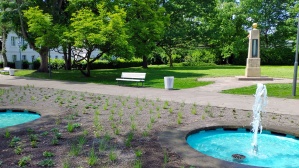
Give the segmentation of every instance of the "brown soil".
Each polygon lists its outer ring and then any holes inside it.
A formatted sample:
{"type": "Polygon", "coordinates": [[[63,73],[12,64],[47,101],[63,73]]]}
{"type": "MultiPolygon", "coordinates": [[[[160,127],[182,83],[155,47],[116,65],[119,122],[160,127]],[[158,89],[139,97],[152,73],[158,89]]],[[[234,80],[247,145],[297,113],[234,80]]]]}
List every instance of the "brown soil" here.
{"type": "MultiPolygon", "coordinates": [[[[174,102],[162,101],[158,99],[154,100],[150,100],[146,98],[137,98],[94,94],[92,93],[76,92],[43,88],[36,88],[33,85],[24,87],[9,87],[0,89],[0,101],[2,109],[21,108],[37,111],[43,116],[36,121],[17,126],[0,129],[0,167],[9,168],[19,167],[21,160],[26,157],[30,158],[30,161],[22,163],[27,167],[95,167],[147,167],[151,168],[158,167],[191,167],[182,160],[178,154],[172,152],[172,150],[163,147],[159,144],[157,133],[170,128],[177,128],[192,124],[204,125],[210,122],[217,121],[233,122],[237,120],[244,121],[244,124],[249,125],[252,118],[251,111],[207,106],[201,106],[194,104],[186,104],[183,102],[174,102]],[[91,149],[94,149],[94,153],[97,159],[94,165],[91,166],[91,149]],[[54,157],[47,157],[42,155],[46,151],[53,153],[54,157]],[[72,126],[78,126],[72,131],[68,130],[72,126]],[[12,141],[17,139],[17,137],[21,140],[13,144],[12,141]]],[[[298,117],[292,116],[273,114],[264,115],[265,124],[274,123],[283,125],[298,126],[298,117]]]]}

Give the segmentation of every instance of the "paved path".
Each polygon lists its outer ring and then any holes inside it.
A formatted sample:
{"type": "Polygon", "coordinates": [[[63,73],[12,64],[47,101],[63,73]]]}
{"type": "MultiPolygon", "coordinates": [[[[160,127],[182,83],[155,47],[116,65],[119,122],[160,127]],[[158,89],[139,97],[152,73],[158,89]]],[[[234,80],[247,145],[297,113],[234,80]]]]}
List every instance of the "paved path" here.
{"type": "MultiPolygon", "coordinates": [[[[152,99],[155,100],[158,98],[161,100],[190,103],[196,103],[202,105],[207,105],[240,109],[247,110],[252,110],[252,106],[254,102],[254,96],[233,95],[220,93],[222,90],[253,85],[259,83],[292,83],[292,79],[274,79],[274,81],[239,81],[233,77],[209,78],[203,78],[199,80],[215,81],[215,83],[207,86],[180,90],[169,90],[150,88],[140,88],[121,86],[84,83],[61,81],[48,80],[25,78],[6,75],[0,75],[0,85],[18,85],[22,86],[27,85],[33,85],[36,87],[41,87],[77,91],[96,93],[112,95],[118,95],[152,99]]],[[[299,100],[276,98],[269,97],[268,100],[268,104],[265,110],[269,112],[284,114],[299,115],[299,100]]],[[[269,89],[268,92],[272,92],[269,89]]]]}

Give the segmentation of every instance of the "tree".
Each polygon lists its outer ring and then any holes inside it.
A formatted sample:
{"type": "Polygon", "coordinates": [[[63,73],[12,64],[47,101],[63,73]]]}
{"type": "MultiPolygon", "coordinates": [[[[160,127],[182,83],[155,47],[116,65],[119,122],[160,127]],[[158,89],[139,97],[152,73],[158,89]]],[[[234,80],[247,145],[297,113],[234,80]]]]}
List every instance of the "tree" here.
{"type": "Polygon", "coordinates": [[[289,37],[287,29],[283,29],[287,20],[291,17],[290,12],[288,12],[288,7],[294,5],[294,1],[292,0],[263,0],[256,1],[252,0],[242,0],[240,4],[242,9],[242,11],[247,19],[247,27],[251,27],[252,23],[257,22],[261,33],[261,45],[266,48],[270,48],[274,46],[281,45],[285,46],[286,42],[286,38],[289,37]]]}
{"type": "Polygon", "coordinates": [[[160,2],[165,9],[166,9],[166,13],[170,15],[170,24],[166,28],[164,36],[158,44],[161,48],[162,47],[169,59],[170,67],[174,66],[173,65],[173,61],[172,56],[175,51],[182,50],[188,50],[198,48],[198,45],[203,42],[201,39],[199,26],[202,24],[208,24],[203,21],[213,10],[215,6],[215,1],[211,0],[198,1],[196,0],[163,0],[160,2]]]}
{"type": "Polygon", "coordinates": [[[158,42],[162,39],[163,35],[164,35],[165,29],[169,22],[169,17],[166,13],[164,8],[159,5],[155,0],[129,0],[125,1],[124,0],[127,13],[127,25],[130,30],[130,42],[135,48],[135,55],[138,57],[142,57],[143,61],[143,68],[147,68],[148,66],[147,60],[149,55],[151,54],[156,47],[158,42]]]}
{"type": "Polygon", "coordinates": [[[70,28],[72,29],[68,32],[65,32],[65,35],[74,41],[74,46],[78,48],[87,51],[85,55],[75,59],[75,62],[86,61],[86,73],[82,68],[81,71],[86,77],[90,76],[91,63],[92,63],[101,57],[105,54],[109,55],[113,55],[122,57],[126,57],[130,56],[133,51],[133,48],[129,46],[128,39],[127,30],[125,26],[125,19],[126,15],[125,11],[118,6],[114,6],[109,9],[106,3],[101,3],[97,5],[96,12],[87,7],[79,10],[72,15],[70,28]],[[91,53],[97,49],[100,51],[98,55],[92,58],[91,57],[91,53]]]}
{"type": "Polygon", "coordinates": [[[17,8],[15,9],[18,13],[19,18],[18,22],[13,22],[17,34],[23,38],[33,50],[37,51],[40,55],[41,60],[41,64],[38,70],[40,72],[48,72],[48,53],[50,48],[53,48],[59,45],[59,40],[55,38],[61,37],[58,35],[61,34],[58,27],[60,22],[68,22],[62,14],[63,9],[68,1],[62,0],[16,0],[17,8]],[[49,31],[51,27],[45,27],[46,33],[50,34],[44,35],[37,31],[42,31],[42,27],[38,27],[38,23],[44,26],[47,25],[35,19],[34,15],[45,20],[49,26],[48,20],[50,19],[52,23],[52,27],[59,32],[54,33],[53,34],[54,30],[49,31]],[[30,6],[33,14],[27,13],[27,17],[24,16],[24,13],[29,10],[30,6]],[[47,35],[49,42],[44,41],[47,35]],[[29,29],[28,21],[31,24],[29,29]],[[51,34],[55,36],[51,36],[51,34]],[[38,36],[42,35],[42,37],[38,36]]]}
{"type": "Polygon", "coordinates": [[[44,12],[38,8],[40,7],[29,7],[29,9],[24,11],[24,16],[27,22],[28,26],[28,33],[31,33],[32,36],[35,37],[33,42],[31,45],[35,44],[34,45],[34,50],[38,51],[41,56],[41,64],[40,71],[47,71],[48,69],[48,57],[47,59],[48,53],[50,48],[54,48],[57,47],[59,36],[57,36],[59,31],[59,28],[55,25],[52,22],[53,19],[51,15],[47,13],[42,13],[44,12]],[[46,69],[42,68],[47,64],[46,69]]]}
{"type": "Polygon", "coordinates": [[[208,42],[211,47],[217,50],[221,54],[221,59],[226,60],[226,63],[229,63],[228,59],[234,55],[236,57],[240,56],[239,54],[243,52],[247,49],[248,43],[248,39],[246,38],[248,34],[243,26],[245,24],[246,20],[245,16],[242,14],[240,6],[234,1],[225,1],[221,2],[218,2],[215,10],[216,14],[213,18],[211,26],[211,30],[215,31],[211,37],[209,42],[208,42]]]}
{"type": "Polygon", "coordinates": [[[12,30],[12,23],[13,19],[12,14],[13,16],[14,11],[11,10],[15,7],[15,3],[10,1],[11,0],[4,0],[0,2],[0,31],[2,35],[2,47],[1,53],[3,57],[3,67],[6,67],[8,62],[6,54],[6,41],[8,33],[12,30]]]}

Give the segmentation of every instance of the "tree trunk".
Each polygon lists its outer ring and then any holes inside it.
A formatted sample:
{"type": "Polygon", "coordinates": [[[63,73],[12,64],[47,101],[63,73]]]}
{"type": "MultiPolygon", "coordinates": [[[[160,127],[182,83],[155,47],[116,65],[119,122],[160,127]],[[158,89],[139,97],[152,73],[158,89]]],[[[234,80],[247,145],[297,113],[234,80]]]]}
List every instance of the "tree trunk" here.
{"type": "Polygon", "coordinates": [[[45,47],[41,47],[41,50],[40,48],[39,53],[41,58],[41,62],[40,66],[38,70],[40,72],[49,72],[48,65],[48,56],[49,48],[45,47]]]}
{"type": "Polygon", "coordinates": [[[92,50],[88,50],[85,56],[86,60],[85,58],[86,62],[86,73],[83,69],[83,67],[80,68],[81,73],[86,77],[90,77],[91,75],[90,71],[91,67],[91,63],[93,62],[90,62],[90,57],[92,50]]]}
{"type": "Polygon", "coordinates": [[[67,70],[71,70],[71,47],[69,44],[68,47],[63,47],[63,53],[64,57],[65,65],[64,69],[67,70]]]}
{"type": "Polygon", "coordinates": [[[169,59],[170,68],[171,67],[173,67],[173,63],[172,54],[172,50],[170,49],[165,49],[165,51],[169,59]]]}
{"type": "Polygon", "coordinates": [[[90,64],[89,59],[86,66],[86,77],[90,77],[91,62],[90,64]]]}
{"type": "Polygon", "coordinates": [[[71,70],[72,63],[71,60],[72,52],[72,48],[71,44],[68,44],[68,50],[67,54],[68,52],[67,61],[66,63],[68,68],[67,69],[67,70],[71,70]]]}
{"type": "Polygon", "coordinates": [[[148,69],[148,66],[147,57],[145,56],[143,56],[143,60],[142,67],[146,69],[147,67],[148,69]]]}
{"type": "Polygon", "coordinates": [[[3,57],[3,67],[6,67],[8,62],[7,60],[6,51],[6,43],[7,33],[5,28],[3,26],[2,29],[2,52],[1,53],[3,57]]]}

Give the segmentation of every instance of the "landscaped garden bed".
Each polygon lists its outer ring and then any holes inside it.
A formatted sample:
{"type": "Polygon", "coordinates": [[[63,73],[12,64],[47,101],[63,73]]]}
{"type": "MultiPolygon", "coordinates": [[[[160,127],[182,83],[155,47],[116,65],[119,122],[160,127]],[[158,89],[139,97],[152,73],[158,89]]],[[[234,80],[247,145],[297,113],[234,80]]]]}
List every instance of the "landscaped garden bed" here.
{"type": "MultiPolygon", "coordinates": [[[[159,133],[168,129],[178,129],[190,125],[195,125],[202,126],[214,122],[224,122],[231,123],[237,121],[249,126],[252,119],[252,112],[243,110],[215,107],[209,105],[203,106],[196,105],[197,102],[189,104],[183,102],[163,101],[158,98],[154,99],[148,99],[145,97],[131,97],[104,95],[91,93],[60,90],[45,88],[37,88],[33,86],[6,86],[0,89],[0,98],[1,108],[7,109],[14,108],[21,108],[36,111],[41,114],[41,118],[32,122],[16,126],[4,128],[0,128],[0,167],[80,167],[191,167],[179,155],[173,152],[171,148],[166,148],[159,143],[159,133]]],[[[293,127],[298,126],[298,117],[271,113],[267,113],[264,117],[264,127],[268,123],[293,127]]],[[[186,137],[178,137],[183,139],[186,137]]]]}

